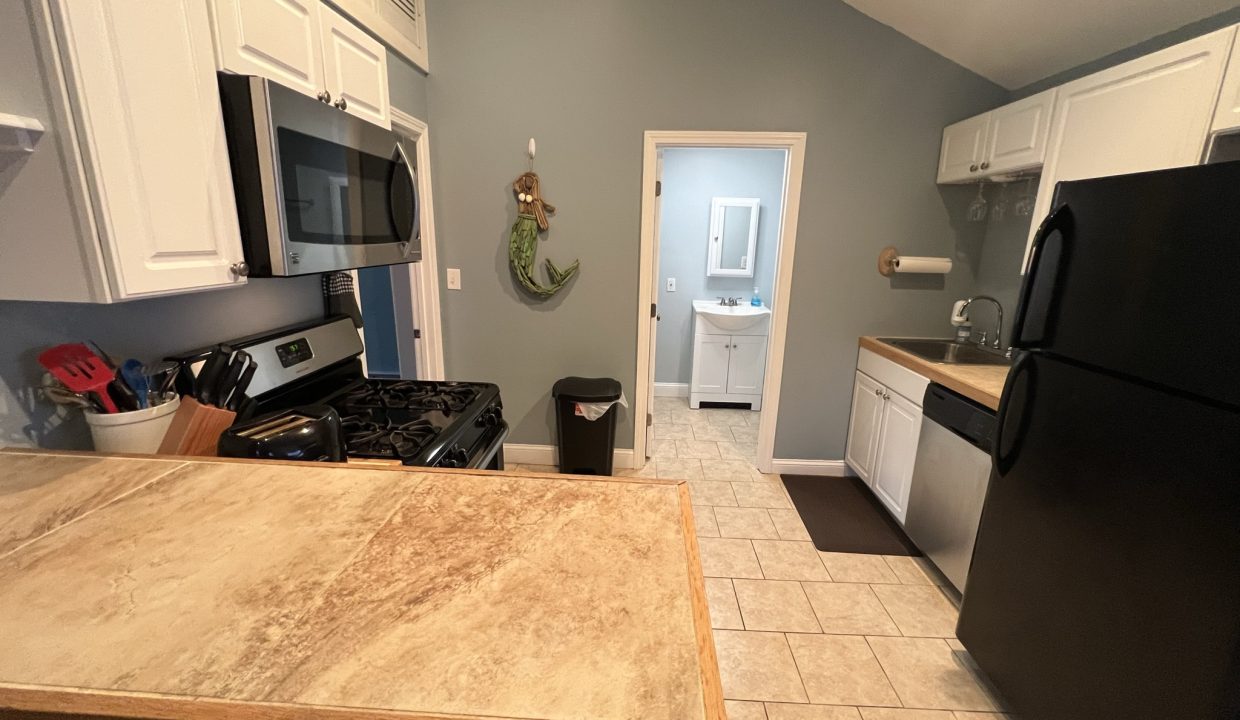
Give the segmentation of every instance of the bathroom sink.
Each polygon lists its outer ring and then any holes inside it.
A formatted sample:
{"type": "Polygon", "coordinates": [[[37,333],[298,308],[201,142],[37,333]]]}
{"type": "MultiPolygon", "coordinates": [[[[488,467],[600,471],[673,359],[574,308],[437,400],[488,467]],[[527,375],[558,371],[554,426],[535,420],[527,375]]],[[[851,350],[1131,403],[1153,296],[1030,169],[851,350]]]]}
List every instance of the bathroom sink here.
{"type": "Polygon", "coordinates": [[[879,341],[910,353],[924,359],[939,363],[970,365],[1010,365],[1012,360],[1000,351],[980,347],[976,345],[959,343],[949,339],[879,338],[879,341]]]}
{"type": "Polygon", "coordinates": [[[732,306],[720,305],[717,301],[695,300],[693,306],[696,313],[706,316],[707,320],[722,330],[737,331],[748,328],[760,322],[771,314],[770,308],[763,306],[753,306],[748,304],[732,306]]]}

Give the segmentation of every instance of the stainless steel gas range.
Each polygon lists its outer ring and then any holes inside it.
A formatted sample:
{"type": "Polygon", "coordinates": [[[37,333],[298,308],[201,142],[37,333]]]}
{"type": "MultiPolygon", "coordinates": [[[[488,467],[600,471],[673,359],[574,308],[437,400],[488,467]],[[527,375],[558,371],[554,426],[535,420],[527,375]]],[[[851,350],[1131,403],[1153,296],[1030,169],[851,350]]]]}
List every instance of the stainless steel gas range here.
{"type": "MultiPolygon", "coordinates": [[[[488,383],[365,378],[360,357],[364,346],[349,318],[330,319],[276,330],[223,343],[229,349],[247,351],[259,367],[248,389],[254,401],[237,422],[305,405],[328,405],[338,413],[349,460],[381,461],[431,467],[503,469],[503,443],[508,433],[498,386],[488,383]]],[[[182,382],[188,387],[209,351],[210,347],[171,358],[182,363],[182,382]]]]}

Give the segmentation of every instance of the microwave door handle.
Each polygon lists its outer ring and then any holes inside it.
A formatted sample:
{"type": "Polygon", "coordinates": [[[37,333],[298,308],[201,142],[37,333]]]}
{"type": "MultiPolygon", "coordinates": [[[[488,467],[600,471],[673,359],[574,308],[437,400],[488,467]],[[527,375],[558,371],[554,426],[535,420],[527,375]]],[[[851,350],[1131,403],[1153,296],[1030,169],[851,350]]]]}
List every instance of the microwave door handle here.
{"type": "Polygon", "coordinates": [[[398,141],[396,145],[396,150],[406,169],[411,188],[411,196],[413,200],[413,217],[409,237],[403,241],[404,245],[403,251],[406,258],[410,253],[416,246],[415,241],[418,237],[420,232],[420,205],[418,193],[416,172],[403,147],[402,143],[398,141]]]}

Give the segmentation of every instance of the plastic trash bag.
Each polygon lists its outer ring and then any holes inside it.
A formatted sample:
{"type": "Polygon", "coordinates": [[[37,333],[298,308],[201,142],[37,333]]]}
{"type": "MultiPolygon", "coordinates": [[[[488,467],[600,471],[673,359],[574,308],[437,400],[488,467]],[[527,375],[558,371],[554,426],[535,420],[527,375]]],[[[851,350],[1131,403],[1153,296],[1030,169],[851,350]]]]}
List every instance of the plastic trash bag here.
{"type": "Polygon", "coordinates": [[[623,391],[618,400],[603,402],[589,403],[579,402],[575,403],[574,415],[583,417],[589,421],[595,421],[602,417],[612,406],[618,404],[627,409],[629,406],[623,391]]]}

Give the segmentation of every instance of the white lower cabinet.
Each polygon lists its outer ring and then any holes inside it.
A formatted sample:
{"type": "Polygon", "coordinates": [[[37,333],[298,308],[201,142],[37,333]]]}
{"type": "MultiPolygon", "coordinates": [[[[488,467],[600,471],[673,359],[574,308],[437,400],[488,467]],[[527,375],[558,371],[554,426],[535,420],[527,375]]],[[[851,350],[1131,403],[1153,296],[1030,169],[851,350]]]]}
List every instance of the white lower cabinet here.
{"type": "Polygon", "coordinates": [[[698,408],[702,402],[748,403],[753,411],[761,410],[766,357],[767,335],[722,335],[695,333],[694,341],[689,403],[691,407],[698,408]]]}
{"type": "Polygon", "coordinates": [[[859,357],[859,366],[855,376],[849,428],[844,460],[867,484],[892,515],[903,525],[905,519],[922,419],[921,399],[929,380],[863,349],[859,357]]]}
{"type": "Polygon", "coordinates": [[[922,408],[897,393],[886,392],[883,397],[883,407],[878,433],[878,444],[871,481],[871,485],[876,495],[901,523],[905,521],[914,463],[922,418],[922,408]]]}

